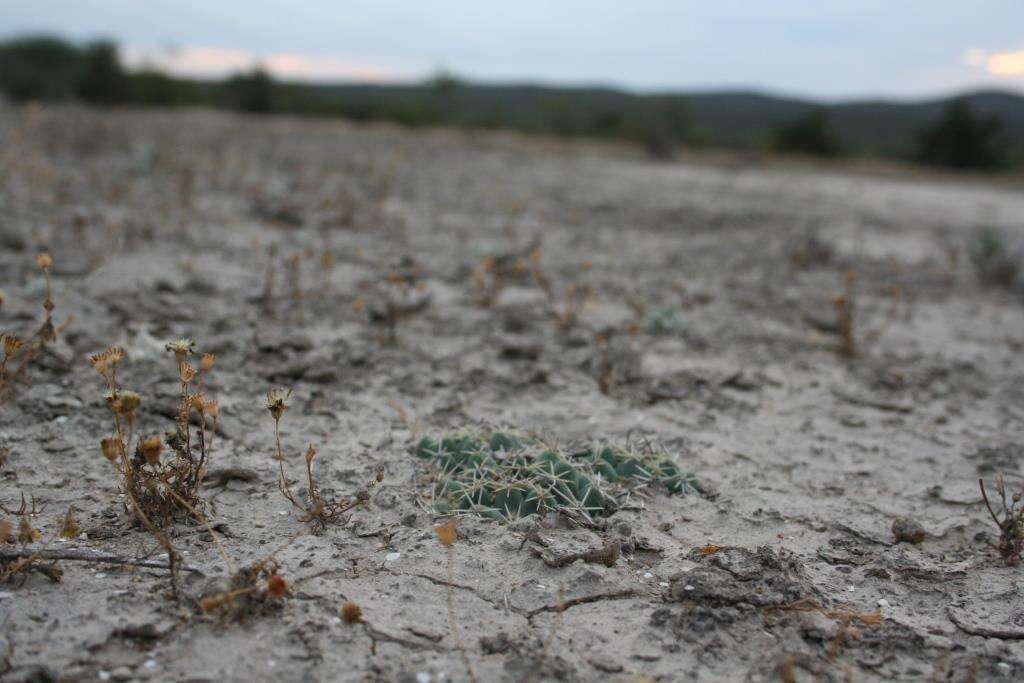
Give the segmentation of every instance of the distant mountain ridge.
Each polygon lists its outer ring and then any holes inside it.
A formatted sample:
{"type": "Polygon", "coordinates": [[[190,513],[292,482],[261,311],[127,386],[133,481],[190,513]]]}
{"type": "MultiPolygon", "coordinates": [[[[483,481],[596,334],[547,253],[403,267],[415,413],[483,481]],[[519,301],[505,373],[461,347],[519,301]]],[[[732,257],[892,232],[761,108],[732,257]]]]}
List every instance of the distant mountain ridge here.
{"type": "MultiPolygon", "coordinates": [[[[951,101],[963,97],[977,114],[999,117],[1014,159],[1024,158],[1024,94],[995,90],[980,90],[952,96],[908,101],[869,99],[829,103],[752,91],[706,91],[639,95],[611,88],[591,87],[569,88],[528,84],[496,85],[460,83],[444,96],[448,123],[502,126],[544,132],[550,125],[552,113],[561,110],[567,131],[588,112],[590,117],[603,115],[610,119],[646,101],[674,102],[688,112],[693,139],[711,144],[748,147],[768,144],[778,127],[824,108],[832,130],[850,153],[903,157],[913,156],[919,131],[936,121],[951,101]]],[[[436,88],[429,85],[391,85],[341,84],[306,86],[328,101],[346,102],[346,109],[418,101],[429,98],[436,88]]]]}

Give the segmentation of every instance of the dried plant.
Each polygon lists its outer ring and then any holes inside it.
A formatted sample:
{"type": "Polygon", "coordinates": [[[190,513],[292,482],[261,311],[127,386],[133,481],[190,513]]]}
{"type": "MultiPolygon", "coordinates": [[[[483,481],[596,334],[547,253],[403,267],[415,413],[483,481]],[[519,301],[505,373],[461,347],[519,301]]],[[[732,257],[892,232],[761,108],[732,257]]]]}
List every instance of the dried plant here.
{"type": "Polygon", "coordinates": [[[288,259],[288,280],[291,300],[296,319],[299,325],[304,324],[304,318],[303,303],[305,296],[302,285],[302,252],[297,252],[288,259]]]}
{"type": "MultiPolygon", "coordinates": [[[[565,331],[572,329],[578,322],[580,316],[592,299],[592,291],[589,285],[574,282],[566,285],[560,295],[556,290],[550,279],[544,272],[540,264],[541,260],[541,253],[539,249],[535,249],[530,255],[532,275],[535,281],[544,293],[549,313],[554,319],[559,329],[565,331]]],[[[581,266],[581,271],[586,272],[591,268],[590,262],[584,262],[581,266]]]]}
{"type": "Polygon", "coordinates": [[[454,576],[454,550],[458,535],[456,521],[450,520],[434,528],[435,534],[442,546],[446,549],[447,557],[447,589],[446,600],[453,641],[453,646],[458,652],[466,669],[468,679],[473,683],[477,681],[476,673],[466,653],[461,644],[461,639],[455,612],[453,592],[454,576]]]}
{"type": "Polygon", "coordinates": [[[346,623],[350,624],[359,623],[363,618],[363,613],[362,609],[357,603],[350,601],[346,601],[342,606],[340,611],[342,620],[346,623]]]}
{"type": "Polygon", "coordinates": [[[900,287],[892,286],[889,291],[889,309],[882,315],[875,315],[875,311],[860,310],[856,285],[856,270],[850,269],[846,274],[843,293],[834,296],[832,302],[835,313],[835,332],[838,339],[835,350],[838,355],[845,358],[855,358],[876,342],[898,315],[901,292],[900,287]],[[874,325],[866,330],[864,320],[873,321],[874,325]]]}
{"type": "Polygon", "coordinates": [[[290,583],[280,572],[280,567],[272,554],[252,564],[232,573],[218,589],[208,592],[197,599],[198,608],[202,614],[240,621],[246,618],[278,609],[293,588],[290,583]]]}
{"type": "Polygon", "coordinates": [[[821,238],[817,231],[809,230],[797,237],[790,240],[786,243],[785,250],[790,262],[794,268],[810,268],[828,265],[832,261],[835,250],[833,244],[821,238]]]}
{"type": "Polygon", "coordinates": [[[137,393],[121,387],[116,373],[125,353],[120,347],[112,347],[90,358],[90,363],[106,382],[105,398],[113,419],[114,434],[101,440],[101,453],[111,462],[130,501],[139,507],[136,512],[140,522],[162,527],[177,519],[190,517],[202,523],[205,503],[198,493],[211,455],[219,412],[218,402],[207,398],[203,392],[204,379],[214,366],[215,358],[212,354],[201,355],[198,370],[188,361],[194,353],[194,341],[181,339],[166,344],[166,350],[174,356],[180,383],[179,401],[175,413],[175,429],[162,438],[157,435],[144,436],[136,434],[137,411],[142,399],[137,393]],[[194,433],[191,425],[194,415],[199,425],[194,433]],[[165,446],[170,448],[172,457],[165,457],[165,446]]]}
{"type": "Polygon", "coordinates": [[[979,479],[979,486],[986,506],[990,514],[1000,531],[1000,536],[995,546],[1008,565],[1018,565],[1024,557],[1024,507],[1021,503],[1023,491],[1014,493],[1008,497],[1003,475],[1001,473],[996,476],[995,488],[1000,497],[1002,508],[1001,512],[1002,520],[990,504],[983,479],[979,479]]]}
{"type": "Polygon", "coordinates": [[[364,311],[370,326],[379,329],[381,342],[388,345],[395,345],[398,340],[398,325],[426,309],[430,304],[431,296],[424,282],[419,277],[418,269],[407,269],[406,272],[391,271],[384,281],[371,285],[366,299],[360,298],[355,301],[355,308],[360,311],[364,311]]]}
{"type": "Polygon", "coordinates": [[[384,479],[384,470],[382,466],[377,469],[374,477],[368,485],[358,491],[353,497],[347,499],[327,500],[323,495],[313,476],[313,464],[317,451],[311,444],[304,455],[308,485],[305,502],[301,502],[292,490],[284,468],[285,459],[280,438],[280,423],[288,406],[287,402],[291,393],[275,389],[267,393],[266,407],[274,420],[276,452],[275,458],[279,464],[279,472],[278,487],[281,492],[302,514],[300,521],[313,523],[320,530],[326,523],[339,520],[347,512],[369,501],[371,490],[384,479]]]}
{"type": "Polygon", "coordinates": [[[277,249],[276,244],[272,244],[267,247],[267,267],[264,278],[263,287],[260,300],[263,310],[268,313],[272,313],[275,294],[276,271],[277,249]]]}
{"type": "Polygon", "coordinates": [[[39,541],[42,536],[32,523],[41,515],[46,506],[38,507],[33,495],[30,506],[25,500],[24,493],[21,493],[21,503],[17,509],[10,509],[0,504],[0,510],[17,519],[17,532],[9,521],[0,521],[0,547],[13,537],[23,550],[19,553],[3,553],[0,557],[0,584],[21,572],[31,570],[38,571],[54,582],[60,581],[63,573],[55,564],[41,565],[42,555],[60,533],[55,533],[37,547],[27,551],[27,547],[39,541]]]}
{"type": "Polygon", "coordinates": [[[538,251],[540,242],[539,238],[534,238],[524,249],[511,253],[486,255],[471,269],[471,276],[476,289],[476,303],[482,307],[487,308],[494,306],[501,292],[508,283],[529,276],[529,270],[530,255],[538,251]]]}
{"type": "Polygon", "coordinates": [[[60,325],[54,325],[52,313],[55,307],[52,297],[52,280],[50,272],[53,262],[52,256],[47,252],[40,252],[36,258],[36,263],[43,273],[46,286],[46,292],[43,304],[45,315],[44,322],[28,341],[19,340],[15,335],[7,333],[0,335],[3,348],[0,360],[0,397],[4,394],[14,381],[25,374],[29,365],[43,353],[48,345],[56,342],[59,334],[73,321],[74,317],[70,315],[60,325]],[[10,362],[15,358],[19,359],[17,366],[12,372],[9,368],[10,362]]]}
{"type": "Polygon", "coordinates": [[[326,248],[322,251],[319,262],[321,283],[319,295],[321,299],[325,299],[329,295],[331,287],[331,275],[336,264],[336,258],[334,253],[330,248],[326,248]]]}
{"type": "Polygon", "coordinates": [[[639,331],[638,325],[634,323],[628,326],[623,335],[616,330],[609,330],[594,334],[595,353],[591,363],[592,373],[602,394],[611,395],[620,384],[637,378],[640,373],[641,359],[636,347],[635,339],[639,331]]]}

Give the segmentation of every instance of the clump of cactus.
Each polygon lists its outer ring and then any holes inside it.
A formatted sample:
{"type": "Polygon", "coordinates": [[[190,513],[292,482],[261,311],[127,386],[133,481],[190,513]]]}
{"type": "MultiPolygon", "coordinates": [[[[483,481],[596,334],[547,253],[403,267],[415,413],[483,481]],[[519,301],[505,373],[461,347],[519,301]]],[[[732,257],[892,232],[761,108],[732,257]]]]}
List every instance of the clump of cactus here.
{"type": "Polygon", "coordinates": [[[617,509],[616,493],[631,484],[661,485],[671,494],[684,494],[701,490],[694,476],[684,472],[665,454],[594,443],[565,451],[534,438],[509,432],[495,431],[490,433],[462,432],[437,438],[423,437],[415,449],[416,456],[431,463],[435,470],[429,503],[435,511],[442,513],[475,513],[505,522],[551,511],[562,513],[574,519],[590,522],[617,509]]]}

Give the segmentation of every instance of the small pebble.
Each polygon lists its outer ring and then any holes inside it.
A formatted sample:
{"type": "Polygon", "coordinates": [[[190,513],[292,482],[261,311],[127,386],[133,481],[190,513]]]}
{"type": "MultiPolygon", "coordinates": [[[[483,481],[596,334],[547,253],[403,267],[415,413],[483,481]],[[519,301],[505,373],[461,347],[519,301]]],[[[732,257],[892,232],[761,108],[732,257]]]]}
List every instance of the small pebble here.
{"type": "Polygon", "coordinates": [[[654,575],[650,572],[646,572],[643,576],[645,579],[649,579],[653,578],[654,575]]]}
{"type": "Polygon", "coordinates": [[[120,681],[125,681],[130,679],[134,676],[132,670],[126,666],[120,666],[110,672],[110,676],[114,679],[120,681]]]}
{"type": "Polygon", "coordinates": [[[396,561],[401,557],[401,553],[397,552],[390,552],[385,557],[385,563],[392,563],[396,561]]]}

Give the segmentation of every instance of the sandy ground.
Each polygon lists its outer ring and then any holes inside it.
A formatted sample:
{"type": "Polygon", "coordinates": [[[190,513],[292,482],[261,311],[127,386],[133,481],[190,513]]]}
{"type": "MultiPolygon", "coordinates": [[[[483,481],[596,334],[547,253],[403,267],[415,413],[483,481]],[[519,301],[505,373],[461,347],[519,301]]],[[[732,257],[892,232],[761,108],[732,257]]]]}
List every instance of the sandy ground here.
{"type": "Polygon", "coordinates": [[[996,529],[980,501],[977,480],[1003,472],[1014,490],[1024,483],[1024,309],[1019,295],[980,287],[966,258],[948,259],[982,225],[1024,238],[1024,193],[955,179],[871,177],[829,169],[650,163],[625,151],[527,141],[513,136],[353,128],[343,123],[233,117],[227,114],[102,112],[62,108],[29,112],[0,108],[4,160],[0,173],[0,330],[27,333],[41,324],[44,283],[34,257],[43,248],[53,252],[55,319],[76,318],[0,404],[0,444],[11,450],[0,476],[0,503],[16,509],[21,492],[46,507],[33,523],[47,540],[71,503],[85,535],[47,548],[161,561],[161,548],[125,512],[126,501],[97,443],[112,429],[100,379],[86,357],[115,343],[125,348],[121,382],[141,394],[140,431],[171,428],[178,374],[163,342],[184,335],[219,357],[206,389],[222,406],[210,472],[237,467],[243,479],[214,476],[203,494],[231,562],[240,567],[273,553],[291,592],[240,621],[198,611],[193,601],[228,572],[205,527],[184,521],[167,530],[185,562],[203,573],[182,573],[177,603],[165,569],[62,560],[60,582],[28,569],[0,584],[0,677],[4,680],[510,680],[1019,680],[1024,677],[1024,575],[992,550],[996,529]],[[494,426],[513,428],[560,442],[654,442],[702,482],[703,495],[675,496],[650,485],[622,492],[620,509],[585,529],[556,514],[505,525],[473,515],[460,517],[451,561],[432,530],[441,520],[425,504],[432,472],[409,451],[418,436],[494,426]],[[352,495],[383,465],[386,478],[349,518],[318,531],[280,496],[266,391],[278,386],[294,390],[281,430],[290,476],[303,488],[301,452],[315,443],[318,483],[330,495],[352,495]],[[539,237],[542,266],[558,289],[574,281],[594,291],[579,327],[564,333],[547,314],[543,294],[529,279],[508,282],[491,308],[479,306],[471,268],[487,255],[526,252],[539,237]],[[397,345],[387,346],[361,310],[390,271],[415,263],[421,270],[430,306],[399,325],[397,345]],[[836,356],[832,304],[850,267],[858,273],[859,334],[885,322],[892,285],[902,289],[895,318],[855,360],[836,356]],[[596,380],[594,331],[623,331],[636,322],[632,364],[605,395],[596,380]],[[835,248],[830,262],[793,265],[790,251],[810,231],[835,248]],[[927,532],[921,544],[896,543],[891,526],[909,516],[927,532]],[[610,544],[621,552],[610,567],[566,554],[610,544]],[[348,600],[363,608],[363,623],[345,623],[338,610],[348,600]],[[273,298],[261,301],[273,262],[273,298]],[[287,264],[299,256],[298,289],[287,264]]]}

